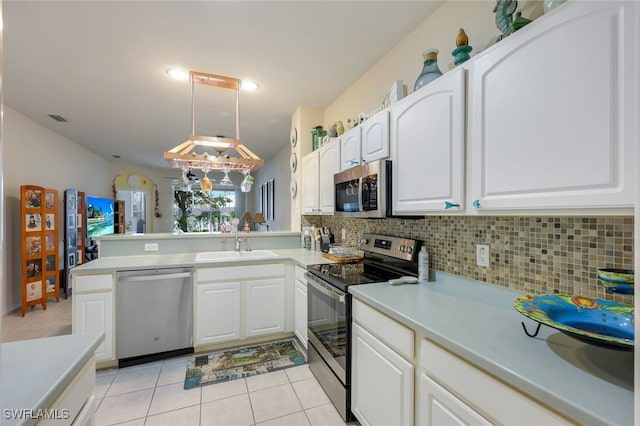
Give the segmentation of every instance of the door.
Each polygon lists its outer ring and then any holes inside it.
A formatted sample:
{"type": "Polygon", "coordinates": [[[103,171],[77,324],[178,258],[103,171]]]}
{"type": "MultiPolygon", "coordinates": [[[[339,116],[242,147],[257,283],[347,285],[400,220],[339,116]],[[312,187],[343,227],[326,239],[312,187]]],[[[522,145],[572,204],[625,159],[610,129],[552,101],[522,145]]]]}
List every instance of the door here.
{"type": "Polygon", "coordinates": [[[334,174],[340,172],[340,145],[338,140],[335,140],[330,143],[323,146],[319,149],[319,209],[322,214],[333,214],[335,207],[335,197],[334,174]]]}
{"type": "Polygon", "coordinates": [[[364,163],[368,163],[376,160],[388,158],[390,153],[389,142],[389,111],[386,110],[364,121],[361,125],[361,139],[362,137],[361,150],[362,158],[364,163]]]}
{"type": "Polygon", "coordinates": [[[635,146],[638,139],[637,128],[638,106],[632,99],[638,88],[637,53],[640,49],[635,35],[634,8],[638,7],[636,2],[611,2],[569,2],[542,19],[522,37],[507,38],[489,52],[473,61],[470,71],[470,86],[472,119],[470,137],[473,173],[471,202],[480,210],[500,210],[554,208],[633,207],[634,196],[635,146]]]}
{"type": "Polygon", "coordinates": [[[463,68],[459,68],[445,74],[418,91],[400,101],[392,108],[391,139],[393,164],[392,171],[392,191],[393,213],[398,215],[407,214],[441,213],[445,211],[463,211],[464,181],[465,76],[463,68]]]}
{"type": "Polygon", "coordinates": [[[307,348],[307,284],[297,279],[295,280],[294,299],[294,331],[296,335],[305,348],[307,348]]]}
{"type": "Polygon", "coordinates": [[[319,214],[319,151],[315,151],[303,157],[302,168],[302,179],[303,192],[302,196],[303,202],[303,210],[304,214],[319,214]]]}
{"type": "Polygon", "coordinates": [[[228,282],[212,284],[201,284],[196,286],[195,339],[195,346],[239,339],[241,335],[241,286],[239,282],[228,282]]]}
{"type": "Polygon", "coordinates": [[[95,351],[96,361],[115,360],[115,354],[114,341],[113,292],[104,292],[102,293],[80,294],[74,294],[74,308],[73,333],[101,332],[105,332],[105,338],[95,351]]]}
{"type": "Polygon", "coordinates": [[[414,397],[414,366],[357,324],[353,322],[352,327],[352,389],[351,410],[362,425],[413,425],[414,397]]]}
{"type": "Polygon", "coordinates": [[[419,403],[420,409],[420,417],[419,426],[488,426],[492,424],[466,404],[437,383],[432,379],[423,373],[420,377],[419,403]]]}
{"type": "Polygon", "coordinates": [[[282,278],[276,278],[267,280],[251,281],[245,282],[246,292],[246,322],[245,337],[250,337],[280,332],[284,331],[285,321],[285,294],[284,290],[286,281],[282,278]]]}
{"type": "Polygon", "coordinates": [[[340,151],[340,171],[346,170],[355,166],[360,165],[362,161],[361,148],[361,128],[358,126],[343,134],[340,139],[341,143],[340,151]]]}

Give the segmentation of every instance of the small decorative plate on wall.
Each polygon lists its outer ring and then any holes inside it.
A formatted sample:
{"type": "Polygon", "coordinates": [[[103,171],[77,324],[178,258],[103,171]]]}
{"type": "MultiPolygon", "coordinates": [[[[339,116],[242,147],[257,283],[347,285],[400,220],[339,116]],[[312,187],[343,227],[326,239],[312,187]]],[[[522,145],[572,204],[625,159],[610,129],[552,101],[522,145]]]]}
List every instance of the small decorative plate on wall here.
{"type": "Polygon", "coordinates": [[[296,146],[298,138],[297,130],[295,126],[291,129],[291,133],[290,137],[291,141],[291,146],[294,147],[296,146]]]}
{"type": "Polygon", "coordinates": [[[292,180],[290,186],[291,197],[294,198],[296,197],[297,193],[297,183],[294,177],[292,180]]]}
{"type": "Polygon", "coordinates": [[[297,156],[295,152],[293,152],[291,156],[291,168],[292,172],[295,172],[297,169],[297,156]]]}

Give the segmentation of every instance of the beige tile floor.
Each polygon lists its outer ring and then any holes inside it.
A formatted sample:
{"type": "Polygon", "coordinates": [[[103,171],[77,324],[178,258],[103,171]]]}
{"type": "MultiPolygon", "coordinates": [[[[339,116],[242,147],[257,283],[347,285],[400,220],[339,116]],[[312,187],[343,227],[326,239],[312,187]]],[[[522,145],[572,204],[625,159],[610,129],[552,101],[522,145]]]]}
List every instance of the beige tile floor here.
{"type": "MultiPolygon", "coordinates": [[[[345,424],[307,366],[300,366],[248,378],[186,390],[183,386],[188,356],[120,369],[101,370],[97,372],[94,393],[96,400],[96,425],[154,426],[167,425],[196,426],[221,425],[228,426],[261,425],[269,426],[324,425],[328,426],[345,424]]],[[[11,313],[2,317],[2,341],[6,342],[66,334],[71,333],[71,299],[61,299],[60,303],[50,302],[44,311],[40,306],[29,310],[24,318],[19,311],[11,313]]]]}

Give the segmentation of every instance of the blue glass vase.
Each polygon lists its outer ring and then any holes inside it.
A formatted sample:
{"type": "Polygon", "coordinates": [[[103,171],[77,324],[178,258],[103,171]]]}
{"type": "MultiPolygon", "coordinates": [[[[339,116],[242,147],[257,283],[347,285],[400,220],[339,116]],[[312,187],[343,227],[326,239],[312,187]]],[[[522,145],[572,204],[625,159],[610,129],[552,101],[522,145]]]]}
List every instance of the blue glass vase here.
{"type": "Polygon", "coordinates": [[[414,91],[417,90],[435,79],[442,75],[442,73],[438,67],[437,60],[437,55],[439,51],[436,49],[428,49],[423,52],[424,64],[422,71],[415,83],[414,87],[414,91]]]}

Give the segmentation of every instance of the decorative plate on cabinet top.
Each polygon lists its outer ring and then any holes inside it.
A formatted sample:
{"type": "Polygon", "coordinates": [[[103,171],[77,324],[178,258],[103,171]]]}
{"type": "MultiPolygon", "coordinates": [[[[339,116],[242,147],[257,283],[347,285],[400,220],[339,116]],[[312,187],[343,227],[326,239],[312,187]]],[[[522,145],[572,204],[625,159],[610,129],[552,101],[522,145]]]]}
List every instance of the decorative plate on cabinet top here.
{"type": "Polygon", "coordinates": [[[560,295],[544,294],[546,295],[527,295],[520,297],[514,301],[514,306],[517,311],[533,320],[558,330],[572,337],[587,343],[614,349],[632,350],[634,346],[634,306],[618,302],[580,296],[560,295]]]}
{"type": "Polygon", "coordinates": [[[298,138],[297,130],[296,127],[292,127],[291,132],[290,138],[291,142],[291,146],[294,147],[296,146],[298,138]]]}
{"type": "Polygon", "coordinates": [[[290,186],[291,197],[294,198],[296,197],[297,193],[297,183],[295,179],[293,177],[290,186]]]}
{"type": "Polygon", "coordinates": [[[291,168],[292,172],[295,172],[297,168],[297,156],[295,152],[292,152],[290,162],[291,160],[291,168]]]}

